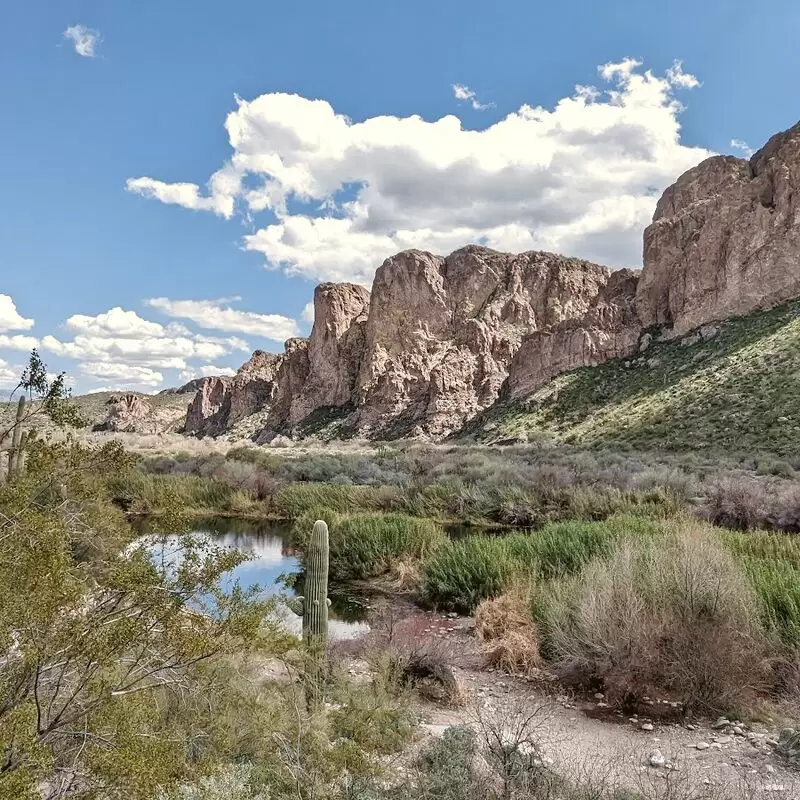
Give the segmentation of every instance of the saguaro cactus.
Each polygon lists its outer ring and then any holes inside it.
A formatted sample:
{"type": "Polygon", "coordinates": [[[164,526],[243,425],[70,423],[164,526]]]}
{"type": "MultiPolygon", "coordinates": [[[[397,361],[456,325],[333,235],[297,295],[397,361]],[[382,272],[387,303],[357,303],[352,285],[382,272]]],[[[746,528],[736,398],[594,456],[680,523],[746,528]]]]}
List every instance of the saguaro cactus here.
{"type": "Polygon", "coordinates": [[[305,595],[295,598],[291,605],[292,609],[303,617],[303,637],[308,649],[309,665],[306,677],[307,682],[306,693],[309,706],[315,708],[320,704],[322,697],[321,685],[324,677],[324,668],[328,634],[328,611],[331,599],[327,598],[329,566],[329,533],[327,524],[319,519],[314,525],[306,554],[305,595]]]}
{"type": "Polygon", "coordinates": [[[12,480],[15,476],[19,474],[24,466],[24,461],[23,448],[24,444],[23,437],[23,424],[25,412],[26,397],[21,395],[18,403],[15,424],[12,433],[12,442],[8,457],[8,481],[12,480]]]}

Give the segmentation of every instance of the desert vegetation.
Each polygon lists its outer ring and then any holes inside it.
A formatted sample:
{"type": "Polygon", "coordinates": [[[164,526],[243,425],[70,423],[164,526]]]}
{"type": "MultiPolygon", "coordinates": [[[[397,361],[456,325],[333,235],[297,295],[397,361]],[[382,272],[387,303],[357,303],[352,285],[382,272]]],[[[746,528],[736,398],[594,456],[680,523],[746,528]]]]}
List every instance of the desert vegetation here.
{"type": "MultiPolygon", "coordinates": [[[[0,798],[11,800],[80,797],[173,800],[385,800],[698,798],[761,796],[751,784],[697,786],[696,778],[666,769],[657,779],[636,764],[622,776],[607,756],[555,766],[548,741],[553,693],[566,691],[574,698],[601,696],[609,713],[660,716],[669,721],[796,719],[800,695],[800,548],[795,537],[797,485],[792,462],[587,450],[570,446],[356,445],[297,453],[241,446],[222,451],[135,456],[114,440],[91,444],[67,431],[62,383],[52,384],[38,361],[25,388],[33,408],[56,419],[63,435],[51,441],[26,437],[24,465],[0,485],[0,629],[6,654],[0,662],[0,798]],[[288,633],[258,587],[222,589],[221,578],[248,557],[189,534],[192,515],[210,513],[291,520],[293,544],[306,567],[312,530],[326,530],[325,559],[314,544],[313,571],[340,583],[367,582],[385,598],[373,609],[370,632],[356,641],[319,649],[319,632],[300,640],[288,633]],[[473,697],[458,678],[457,653],[425,627],[399,624],[397,598],[418,612],[474,617],[472,640],[485,668],[526,680],[539,693],[488,704],[473,697]],[[149,536],[179,535],[181,557],[168,563],[150,556],[129,521],[147,514],[149,536]],[[441,706],[462,720],[433,737],[425,730],[425,714],[441,706]]],[[[774,746],[779,763],[796,761],[796,735],[789,729],[774,746]]],[[[325,609],[307,584],[301,613],[325,609]]]]}

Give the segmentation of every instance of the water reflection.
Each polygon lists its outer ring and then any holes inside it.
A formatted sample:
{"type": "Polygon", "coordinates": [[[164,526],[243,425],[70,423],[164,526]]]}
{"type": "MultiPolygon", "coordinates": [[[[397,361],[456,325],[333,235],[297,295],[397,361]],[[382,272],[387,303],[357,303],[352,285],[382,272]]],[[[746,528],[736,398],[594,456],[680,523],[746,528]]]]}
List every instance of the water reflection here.
{"type": "MultiPolygon", "coordinates": [[[[291,544],[289,523],[226,518],[213,518],[193,522],[192,533],[214,546],[246,553],[252,557],[224,575],[220,582],[222,589],[228,592],[237,582],[243,589],[260,586],[265,596],[279,595],[292,597],[303,593],[303,574],[298,552],[291,544]]],[[[331,584],[328,591],[332,601],[329,623],[330,636],[337,639],[352,638],[369,629],[365,621],[369,605],[369,597],[355,591],[350,587],[331,584]]],[[[167,535],[155,538],[149,547],[153,558],[169,567],[177,567],[182,557],[179,535],[167,535]]],[[[301,631],[301,619],[282,604],[275,613],[285,628],[298,635],[301,631]]],[[[151,526],[146,519],[136,522],[137,529],[144,535],[151,534],[151,526]]]]}

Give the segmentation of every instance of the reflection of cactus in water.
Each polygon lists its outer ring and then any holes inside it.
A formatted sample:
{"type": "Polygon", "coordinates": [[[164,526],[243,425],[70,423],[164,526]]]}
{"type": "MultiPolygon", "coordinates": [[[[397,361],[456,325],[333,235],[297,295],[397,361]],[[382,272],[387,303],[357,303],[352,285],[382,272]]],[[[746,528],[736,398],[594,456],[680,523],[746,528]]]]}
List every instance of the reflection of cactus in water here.
{"type": "Polygon", "coordinates": [[[316,707],[321,703],[328,632],[328,612],[330,601],[327,596],[329,563],[329,534],[327,524],[322,520],[315,522],[306,555],[305,580],[305,596],[297,597],[289,603],[291,609],[303,617],[303,637],[308,650],[310,664],[307,674],[307,698],[310,706],[316,707]]]}

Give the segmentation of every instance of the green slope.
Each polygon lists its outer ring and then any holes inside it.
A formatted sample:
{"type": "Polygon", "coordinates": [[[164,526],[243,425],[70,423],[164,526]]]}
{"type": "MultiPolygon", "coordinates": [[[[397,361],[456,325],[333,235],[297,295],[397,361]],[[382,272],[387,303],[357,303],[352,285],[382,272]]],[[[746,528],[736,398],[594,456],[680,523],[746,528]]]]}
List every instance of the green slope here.
{"type": "Polygon", "coordinates": [[[496,404],[463,431],[489,443],[516,438],[594,445],[610,444],[649,449],[693,450],[700,448],[767,452],[786,456],[800,454],[800,300],[779,307],[726,321],[718,326],[718,334],[705,341],[696,336],[670,342],[653,342],[644,353],[629,360],[617,360],[565,373],[522,401],[496,404]]]}

